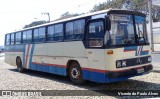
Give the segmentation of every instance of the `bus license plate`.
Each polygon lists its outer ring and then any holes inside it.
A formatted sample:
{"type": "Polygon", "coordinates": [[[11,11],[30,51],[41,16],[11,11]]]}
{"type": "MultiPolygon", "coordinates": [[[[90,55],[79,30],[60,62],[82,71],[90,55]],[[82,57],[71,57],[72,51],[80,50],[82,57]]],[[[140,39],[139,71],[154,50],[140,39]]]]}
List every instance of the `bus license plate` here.
{"type": "Polygon", "coordinates": [[[137,73],[143,73],[144,72],[144,68],[139,68],[141,69],[137,69],[137,73]]]}

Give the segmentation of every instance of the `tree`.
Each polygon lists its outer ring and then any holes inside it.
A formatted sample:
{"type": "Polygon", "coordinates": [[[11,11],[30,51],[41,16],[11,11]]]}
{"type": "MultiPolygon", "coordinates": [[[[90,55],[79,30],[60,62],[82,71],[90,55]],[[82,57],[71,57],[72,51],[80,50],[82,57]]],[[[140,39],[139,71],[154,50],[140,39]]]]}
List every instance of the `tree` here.
{"type": "Polygon", "coordinates": [[[72,13],[66,12],[62,14],[61,17],[53,21],[55,21],[60,20],[73,17],[78,16],[84,14],[84,13],[79,14],[77,13],[72,13]]]}
{"type": "Polygon", "coordinates": [[[46,23],[47,23],[47,22],[43,20],[41,21],[35,21],[29,24],[24,26],[23,28],[27,28],[39,25],[46,23]]]}
{"type": "Polygon", "coordinates": [[[91,11],[92,12],[98,11],[111,8],[116,9],[121,9],[122,7],[123,1],[125,0],[109,0],[106,2],[100,3],[95,5],[91,11]]]}

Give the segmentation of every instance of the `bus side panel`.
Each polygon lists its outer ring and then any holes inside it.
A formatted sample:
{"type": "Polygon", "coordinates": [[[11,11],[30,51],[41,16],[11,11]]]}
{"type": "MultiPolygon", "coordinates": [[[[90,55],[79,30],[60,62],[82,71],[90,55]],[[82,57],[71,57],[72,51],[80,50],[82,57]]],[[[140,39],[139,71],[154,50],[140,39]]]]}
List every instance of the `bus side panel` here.
{"type": "Polygon", "coordinates": [[[6,50],[7,48],[6,52],[8,55],[9,60],[7,60],[10,65],[15,66],[13,61],[15,61],[16,57],[15,59],[13,58],[16,52],[15,51],[17,50],[15,50],[13,45],[9,45],[11,46],[7,46],[6,50]]]}
{"type": "MultiPolygon", "coordinates": [[[[67,62],[71,60],[73,60],[77,61],[80,65],[81,69],[84,68],[88,68],[88,63],[87,59],[88,61],[86,50],[82,42],[83,41],[73,41],[75,42],[71,41],[73,42],[63,42],[63,57],[64,55],[63,60],[63,65],[67,65],[67,62]]],[[[88,72],[83,72],[82,70],[83,77],[84,79],[88,79],[88,72]]]]}
{"type": "Polygon", "coordinates": [[[85,79],[90,81],[102,83],[107,82],[108,78],[107,78],[105,73],[101,72],[91,69],[87,68],[83,68],[83,72],[82,70],[83,74],[83,75],[85,79]]]}
{"type": "Polygon", "coordinates": [[[63,66],[62,63],[62,43],[46,43],[44,44],[36,44],[34,45],[34,49],[32,53],[31,52],[32,59],[29,61],[31,61],[30,64],[31,64],[30,68],[33,70],[41,71],[50,73],[62,75],[66,75],[66,69],[65,67],[67,66],[63,66]]]}
{"type": "Polygon", "coordinates": [[[36,58],[33,54],[35,48],[35,44],[33,44],[31,49],[29,61],[29,69],[36,70],[37,70],[37,65],[32,63],[32,62],[36,62],[36,58]]]}
{"type": "Polygon", "coordinates": [[[90,56],[89,57],[92,57],[91,59],[93,60],[90,60],[90,63],[94,63],[92,62],[91,61],[92,61],[99,60],[98,61],[99,62],[95,64],[90,64],[90,66],[87,64],[89,64],[88,56],[87,54],[88,54],[88,50],[86,50],[86,49],[81,41],[76,41],[74,42],[64,42],[63,45],[63,56],[66,56],[63,59],[63,65],[66,65],[69,60],[74,60],[78,61],[78,62],[80,65],[82,70],[83,78],[83,79],[92,81],[97,82],[106,82],[107,80],[106,76],[104,71],[105,71],[105,64],[104,60],[105,62],[104,50],[97,51],[98,52],[102,51],[101,52],[101,55],[100,53],[96,53],[96,51],[93,53],[94,55],[94,59],[92,55],[90,56]],[[97,59],[102,59],[100,60],[97,59]],[[102,73],[101,71],[102,69],[102,73]],[[101,58],[102,57],[104,58],[101,58]]]}
{"type": "Polygon", "coordinates": [[[10,60],[10,53],[9,46],[5,46],[5,62],[11,65],[10,60]]]}
{"type": "Polygon", "coordinates": [[[63,56],[62,52],[63,48],[62,50],[62,43],[64,42],[58,42],[54,43],[48,43],[47,45],[48,49],[47,53],[48,51],[47,56],[48,54],[48,58],[49,72],[53,73],[52,72],[56,74],[62,75],[66,75],[66,68],[65,70],[66,66],[64,65],[63,64],[63,56]]]}
{"type": "Polygon", "coordinates": [[[33,58],[31,59],[30,57],[31,61],[30,59],[31,62],[28,62],[31,64],[29,68],[32,68],[30,69],[44,72],[48,72],[49,70],[48,71],[48,66],[43,65],[46,63],[47,63],[47,56],[46,58],[47,54],[47,48],[46,43],[42,43],[44,44],[38,44],[32,45],[30,46],[31,50],[30,49],[29,53],[30,51],[29,56],[33,58]]]}
{"type": "Polygon", "coordinates": [[[105,66],[106,63],[105,58],[105,54],[104,49],[97,49],[93,48],[95,49],[88,49],[86,50],[87,52],[89,66],[90,67],[83,70],[88,71],[89,76],[89,80],[99,82],[106,81],[105,73],[104,73],[106,69],[105,66]]]}
{"type": "Polygon", "coordinates": [[[9,46],[5,46],[5,62],[11,65],[16,66],[16,58],[19,57],[21,58],[22,64],[23,66],[23,60],[24,48],[25,50],[24,45],[11,45],[9,46]]]}

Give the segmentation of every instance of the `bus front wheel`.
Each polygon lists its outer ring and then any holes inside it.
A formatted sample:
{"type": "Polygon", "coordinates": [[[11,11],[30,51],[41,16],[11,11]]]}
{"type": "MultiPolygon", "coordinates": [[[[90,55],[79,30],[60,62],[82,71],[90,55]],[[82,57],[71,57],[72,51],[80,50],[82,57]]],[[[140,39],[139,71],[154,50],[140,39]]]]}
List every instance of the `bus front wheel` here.
{"type": "Polygon", "coordinates": [[[69,70],[69,77],[71,81],[75,84],[80,85],[85,83],[85,81],[82,76],[82,72],[80,67],[78,63],[77,62],[73,62],[70,67],[69,70]]]}
{"type": "Polygon", "coordinates": [[[22,62],[20,58],[18,57],[16,60],[17,68],[18,72],[22,72],[20,73],[24,72],[24,68],[22,66],[22,62]]]}

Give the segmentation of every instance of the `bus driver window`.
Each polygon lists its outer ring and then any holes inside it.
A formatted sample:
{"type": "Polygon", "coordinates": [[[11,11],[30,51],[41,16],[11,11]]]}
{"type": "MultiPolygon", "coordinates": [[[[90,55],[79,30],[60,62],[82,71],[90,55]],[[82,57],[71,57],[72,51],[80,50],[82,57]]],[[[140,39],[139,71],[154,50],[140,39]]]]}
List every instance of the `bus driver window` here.
{"type": "Polygon", "coordinates": [[[89,47],[102,47],[103,45],[103,40],[104,30],[103,26],[104,28],[103,21],[96,21],[98,22],[94,22],[90,23],[89,28],[89,47]]]}

